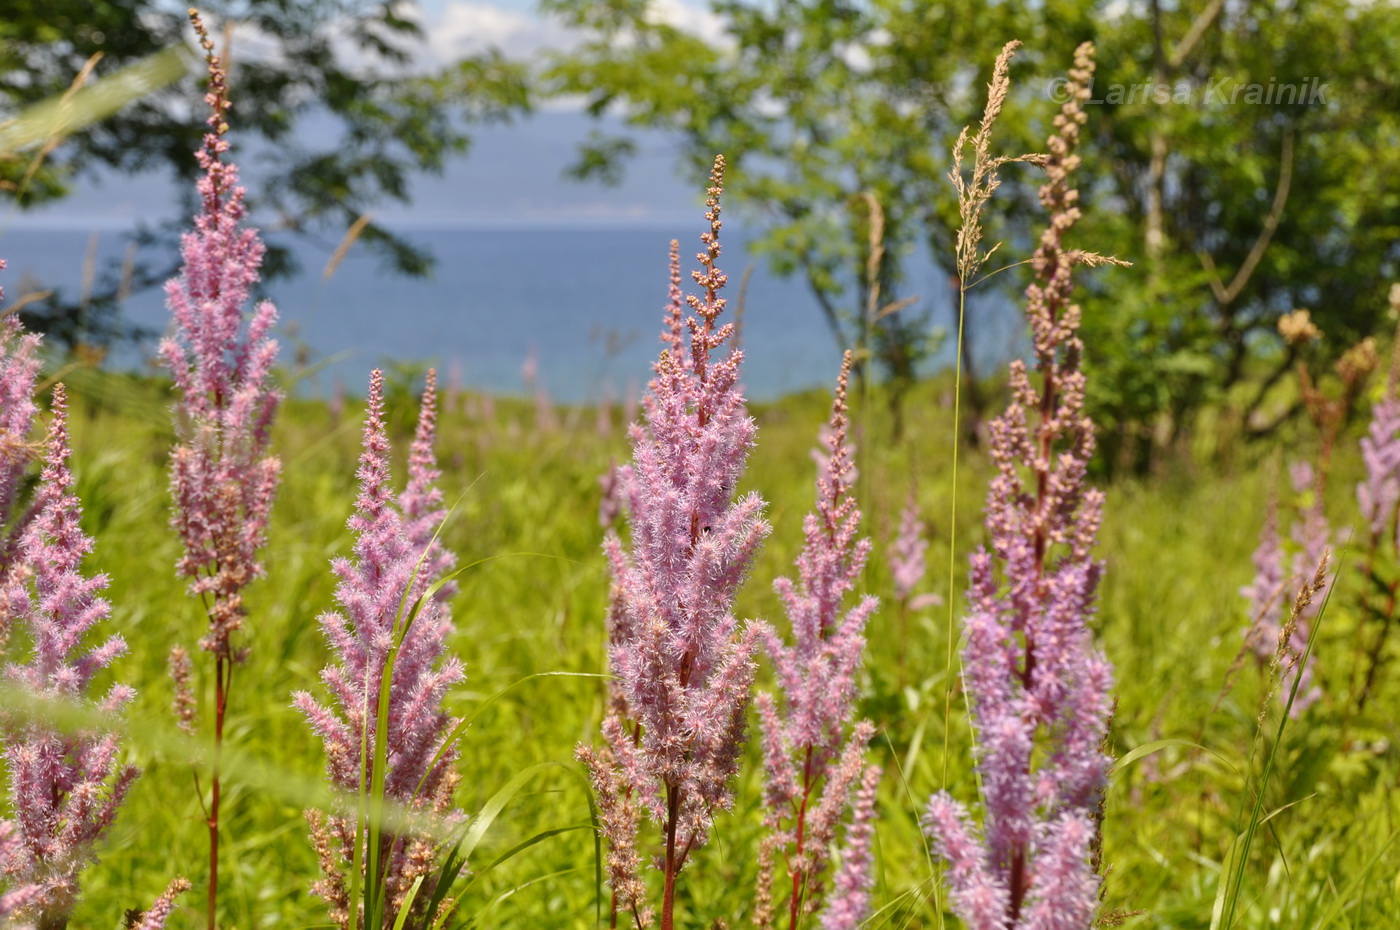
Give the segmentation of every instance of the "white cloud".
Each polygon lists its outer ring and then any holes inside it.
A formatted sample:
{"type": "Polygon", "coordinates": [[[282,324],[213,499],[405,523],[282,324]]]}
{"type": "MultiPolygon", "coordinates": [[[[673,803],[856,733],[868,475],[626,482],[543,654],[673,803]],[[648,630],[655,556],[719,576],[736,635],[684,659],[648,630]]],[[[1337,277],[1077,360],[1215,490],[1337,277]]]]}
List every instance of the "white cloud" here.
{"type": "Polygon", "coordinates": [[[556,20],[487,4],[449,0],[438,15],[423,24],[429,51],[437,64],[447,64],[467,56],[495,47],[511,58],[525,58],[547,49],[564,49],[578,42],[578,34],[556,20]]]}
{"type": "MultiPolygon", "coordinates": [[[[348,67],[390,75],[430,73],[465,58],[494,48],[510,59],[530,61],[546,51],[566,51],[586,40],[586,32],[569,26],[560,18],[543,15],[515,0],[476,2],[472,0],[447,0],[428,4],[419,10],[422,39],[416,47],[408,47],[409,59],[405,64],[391,63],[363,49],[349,37],[349,23],[333,24],[333,43],[338,60],[348,67]]],[[[651,0],[647,14],[650,22],[669,25],[722,49],[731,49],[734,43],[725,33],[724,20],[706,6],[685,0],[651,0]]],[[[245,22],[238,22],[226,33],[219,20],[208,18],[219,47],[231,39],[233,58],[284,64],[286,59],[277,40],[245,22]]],[[[582,99],[555,99],[543,104],[546,109],[576,110],[582,106],[582,99]]],[[[618,45],[628,45],[628,35],[614,37],[618,45]]],[[[194,33],[187,29],[192,42],[194,33]]]]}
{"type": "Polygon", "coordinates": [[[700,38],[708,44],[727,48],[733,44],[726,32],[723,19],[706,7],[693,5],[682,0],[653,0],[648,9],[649,20],[654,23],[666,25],[700,38]]]}
{"type": "MultiPolygon", "coordinates": [[[[495,46],[509,57],[525,58],[544,50],[567,49],[581,41],[583,34],[557,19],[498,4],[471,2],[467,0],[449,0],[430,14],[423,25],[434,63],[445,64],[495,46]]],[[[649,21],[668,25],[721,47],[728,46],[723,20],[706,7],[681,0],[652,0],[648,10],[649,21]]]]}
{"type": "MultiPolygon", "coordinates": [[[[336,57],[344,65],[391,74],[431,72],[468,56],[494,48],[511,58],[527,60],[545,49],[566,49],[579,42],[580,35],[557,19],[503,6],[459,0],[448,0],[438,8],[422,11],[420,25],[423,37],[417,48],[409,47],[410,61],[406,67],[391,63],[363,49],[349,37],[349,22],[334,23],[331,28],[336,57]]],[[[286,63],[277,40],[245,22],[238,22],[229,33],[215,17],[208,17],[216,43],[222,52],[226,40],[231,40],[233,57],[272,63],[286,63]]],[[[194,41],[193,30],[186,28],[190,42],[194,41]]]]}

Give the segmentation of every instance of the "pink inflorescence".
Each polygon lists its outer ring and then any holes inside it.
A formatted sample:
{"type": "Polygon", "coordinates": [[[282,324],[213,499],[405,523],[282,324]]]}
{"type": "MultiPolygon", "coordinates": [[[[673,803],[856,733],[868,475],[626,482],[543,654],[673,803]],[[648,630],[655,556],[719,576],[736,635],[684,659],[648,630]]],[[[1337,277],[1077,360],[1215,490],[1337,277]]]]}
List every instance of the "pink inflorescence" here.
{"type": "MultiPolygon", "coordinates": [[[[1396,512],[1400,505],[1400,399],[1392,392],[1388,391],[1385,397],[1374,405],[1367,435],[1361,439],[1360,444],[1366,476],[1357,486],[1357,496],[1360,509],[1374,543],[1379,545],[1385,536],[1396,532],[1396,512]]],[[[1389,541],[1395,543],[1393,535],[1389,541]]]]}
{"type": "Polygon", "coordinates": [[[1240,594],[1249,601],[1251,626],[1247,634],[1249,642],[1257,657],[1266,662],[1272,657],[1282,625],[1282,617],[1292,593],[1284,566],[1285,556],[1278,529],[1277,500],[1271,500],[1258,545],[1252,558],[1256,573],[1250,584],[1240,588],[1240,594]]]}
{"type": "Polygon", "coordinates": [[[925,528],[919,516],[917,495],[912,491],[901,513],[899,530],[889,557],[889,562],[897,599],[907,602],[925,574],[928,542],[925,536],[925,528]]]}
{"type": "MultiPolygon", "coordinates": [[[[13,918],[43,899],[43,887],[33,883],[24,885],[11,885],[0,892],[0,921],[13,918]]],[[[14,822],[0,819],[0,864],[8,863],[23,855],[23,847],[14,822]]]]}
{"type": "MultiPolygon", "coordinates": [[[[441,708],[447,689],[464,677],[460,661],[442,656],[450,625],[443,602],[429,597],[412,613],[430,583],[419,562],[423,549],[408,536],[407,523],[396,506],[388,468],[390,450],[383,418],[383,375],[376,369],[371,378],[359,471],[360,491],[349,525],[355,536],[353,559],[338,558],[331,564],[340,581],[335,593],[343,611],[323,614],[318,620],[337,661],[321,673],[332,700],[323,705],[306,692],[297,692],[294,703],[326,745],[328,778],[335,787],[353,794],[372,781],[381,682],[397,641],[387,712],[385,797],[408,810],[444,814],[451,806],[456,748],[447,742],[453,722],[441,708]]],[[[343,924],[348,900],[343,869],[355,856],[356,820],[342,810],[326,821],[313,816],[313,829],[326,878],[314,887],[331,905],[334,918],[343,924]]],[[[386,831],[384,875],[368,878],[385,882],[395,912],[418,876],[428,874],[433,861],[431,836],[386,831]]],[[[419,499],[431,499],[434,491],[420,483],[419,499]]],[[[424,905],[431,894],[423,894],[415,903],[424,905]]]]}
{"type": "MultiPolygon", "coordinates": [[[[1302,584],[1314,575],[1332,544],[1332,533],[1325,514],[1325,503],[1313,469],[1307,462],[1299,462],[1290,467],[1290,476],[1295,493],[1305,502],[1299,519],[1294,522],[1291,535],[1297,547],[1289,593],[1290,597],[1302,584]]],[[[1296,676],[1298,687],[1289,712],[1295,717],[1322,697],[1322,689],[1313,684],[1315,655],[1306,652],[1312,623],[1318,617],[1333,580],[1332,575],[1324,575],[1321,586],[1298,615],[1286,648],[1287,663],[1279,697],[1287,702],[1296,676]]]]}
{"type": "Polygon", "coordinates": [[[200,645],[225,661],[241,658],[230,638],[242,625],[241,589],[263,570],[255,555],[265,540],[268,516],[280,473],[280,462],[268,452],[271,425],[281,396],[271,376],[279,345],[269,335],[278,317],[271,302],[259,302],[244,329],[244,311],[265,251],[256,229],[242,227],[245,191],[239,186],[236,166],[221,159],[227,151],[225,114],[230,105],[222,66],[204,35],[210,74],[210,129],[196,155],[204,174],[197,184],[203,208],[181,241],[182,272],[166,284],[166,298],[175,322],[175,335],[162,341],[159,351],[180,395],[176,409],[177,443],[171,456],[171,487],[175,505],[172,519],[186,550],[178,565],[196,597],[213,596],[209,632],[200,645]]]}
{"type": "Polygon", "coordinates": [[[176,897],[190,889],[191,883],[183,878],[176,878],[169,884],[164,892],[130,926],[131,930],[163,930],[173,910],[176,897]]]}
{"type": "Polygon", "coordinates": [[[1083,413],[1085,379],[1080,369],[1079,308],[1071,302],[1073,268],[1082,254],[1063,248],[1062,238],[1080,216],[1069,178],[1078,161],[1074,153],[1093,67],[1091,44],[1077,50],[1064,105],[1049,143],[1041,201],[1052,218],[1032,261],[1036,277],[1026,294],[1039,386],[1033,384],[1024,363],[1011,364],[1012,404],[991,426],[992,456],[998,468],[986,502],[991,548],[973,555],[963,662],[965,688],[975,728],[984,815],[980,836],[965,807],[943,791],[931,800],[924,823],[940,857],[948,864],[953,906],[971,930],[1022,928],[1085,930],[1092,925],[1100,880],[1091,857],[1109,761],[1102,748],[1111,711],[1111,666],[1093,646],[1088,623],[1102,566],[1091,555],[1100,519],[1102,493],[1085,487],[1085,473],[1095,445],[1093,425],[1083,413]]]}
{"type": "MultiPolygon", "coordinates": [[[[437,387],[436,370],[430,368],[427,372],[420,407],[420,413],[408,461],[408,483],[399,496],[398,503],[404,519],[404,531],[412,548],[422,560],[418,570],[428,585],[442,579],[452,571],[457,559],[439,537],[438,532],[447,514],[443,493],[437,483],[441,476],[434,449],[437,419],[437,387]]],[[[438,589],[436,596],[440,601],[450,598],[456,591],[456,583],[448,582],[438,589]]]]}
{"type": "Polygon", "coordinates": [[[641,810],[663,827],[665,851],[660,861],[666,884],[661,920],[669,928],[675,878],[691,852],[705,843],[716,811],[732,806],[732,780],[742,759],[746,713],[754,670],[755,632],[741,630],[730,609],[768,527],[761,515],[765,503],[754,493],[733,499],[756,431],[737,383],[742,353],[732,348],[724,359],[713,358],[732,336],[732,324],[716,324],[725,302],[718,294],[726,279],[716,266],[723,159],[716,159],[700,270],[692,273],[705,296],[685,298],[694,315],[684,317],[676,247],[672,247],[672,285],[662,352],[645,401],[645,425],[632,426],[633,463],[617,470],[632,537],[630,553],[611,532],[605,546],[612,568],[614,601],[609,623],[611,668],[617,677],[611,709],[603,725],[606,750],[579,749],[594,778],[610,846],[609,875],[620,905],[645,919],[644,891],[637,874],[636,830],[641,810]]]}
{"type": "Polygon", "coordinates": [[[1332,579],[1324,575],[1321,586],[1295,616],[1291,614],[1296,593],[1315,573],[1331,543],[1331,534],[1314,470],[1307,462],[1298,462],[1290,466],[1290,482],[1302,507],[1289,532],[1295,549],[1291,564],[1279,533],[1277,504],[1272,501],[1253,559],[1256,577],[1239,591],[1250,602],[1250,626],[1245,637],[1261,666],[1282,660],[1281,686],[1276,693],[1279,701],[1289,705],[1289,715],[1296,717],[1322,697],[1322,690],[1313,683],[1315,656],[1306,652],[1312,621],[1316,619],[1332,579]],[[1289,630],[1286,642],[1281,642],[1286,626],[1289,630]],[[1296,696],[1293,691],[1295,679],[1298,685],[1296,696]]]}
{"type": "Polygon", "coordinates": [[[878,766],[866,766],[852,804],[852,819],[846,835],[828,904],[821,918],[822,930],[854,930],[864,922],[869,913],[870,891],[874,880],[871,841],[874,831],[876,792],[882,772],[878,766]]]}
{"type": "MultiPolygon", "coordinates": [[[[20,539],[26,523],[34,514],[33,508],[24,506],[20,492],[32,455],[28,440],[37,411],[33,396],[40,363],[38,354],[39,336],[25,333],[16,314],[0,314],[0,585],[18,556],[20,539]]],[[[5,619],[0,617],[0,639],[3,639],[5,619]]],[[[0,270],[6,266],[0,260],[0,270]]]]}
{"type": "MultiPolygon", "coordinates": [[[[95,860],[94,846],[110,826],[138,770],[117,762],[119,743],[115,733],[91,727],[69,734],[38,717],[6,721],[6,758],[15,815],[14,827],[0,835],[1,869],[9,881],[8,906],[22,909],[42,926],[62,926],[78,898],[78,877],[84,866],[95,860]]],[[[111,605],[98,594],[107,584],[106,576],[83,577],[79,566],[94,544],[80,529],[80,503],[72,491],[64,388],[55,386],[51,422],[33,520],[25,527],[18,558],[23,571],[13,572],[0,591],[0,610],[27,623],[33,650],[28,664],[6,666],[7,678],[38,698],[75,701],[98,713],[115,713],[134,693],[126,685],[114,684],[103,698],[92,700],[87,692],[93,676],[127,649],[121,635],[114,635],[92,648],[83,648],[85,634],[108,617],[111,605]]]]}
{"type": "MultiPolygon", "coordinates": [[[[770,899],[771,857],[780,852],[787,860],[791,886],[789,912],[793,926],[821,900],[830,842],[856,783],[862,779],[863,749],[873,733],[869,723],[852,727],[858,670],[865,645],[864,629],[878,601],[867,595],[849,610],[843,610],[844,596],[853,590],[872,549],[869,539],[857,539],[860,517],[851,486],[854,469],[847,434],[846,392],[851,362],[849,351],[844,357],[825,441],[826,452],[817,482],[817,506],[804,520],[805,544],[797,562],[799,583],[781,577],[774,585],[792,625],[792,643],[787,643],[769,624],[756,625],[774,666],[782,698],[763,693],[757,699],[765,766],[765,823],[772,836],[763,851],[759,898],[762,903],[770,899]]],[[[870,829],[868,809],[850,828],[841,881],[833,889],[824,923],[836,927],[855,927],[865,915],[868,850],[859,849],[861,831],[870,829]]],[[[766,905],[757,916],[760,926],[771,922],[766,905]]],[[[871,765],[864,773],[865,779],[878,779],[879,769],[871,765]]]]}

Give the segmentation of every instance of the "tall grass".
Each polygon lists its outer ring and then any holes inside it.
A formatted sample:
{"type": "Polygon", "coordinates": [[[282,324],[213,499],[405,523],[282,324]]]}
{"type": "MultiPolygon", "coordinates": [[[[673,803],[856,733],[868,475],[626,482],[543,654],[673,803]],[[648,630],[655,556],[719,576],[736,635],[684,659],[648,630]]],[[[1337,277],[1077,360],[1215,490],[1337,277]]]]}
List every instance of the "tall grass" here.
{"type": "MultiPolygon", "coordinates": [[[[1268,495],[1268,449],[1241,453],[1237,466],[1216,472],[1188,464],[1155,480],[1109,484],[1100,546],[1108,559],[1097,630],[1120,675],[1113,742],[1119,755],[1156,743],[1152,756],[1128,762],[1112,778],[1105,826],[1106,908],[1137,912],[1134,927],[1208,927],[1227,854],[1239,830],[1238,810],[1251,785],[1249,753],[1268,679],[1247,669],[1212,713],[1249,619],[1237,589],[1250,577],[1249,556],[1268,495]]],[[[465,661],[469,679],[449,696],[449,710],[471,722],[464,735],[458,805],[474,813],[527,770],[531,776],[480,836],[474,859],[484,865],[539,833],[589,823],[589,800],[570,761],[573,745],[593,734],[603,703],[601,629],[608,591],[597,521],[597,475],[626,449],[588,427],[507,441],[507,423],[529,417],[534,401],[499,398],[491,422],[446,409],[439,432],[446,498],[461,501],[443,533],[463,562],[449,650],[465,661]]],[[[191,788],[187,746],[169,716],[163,645],[189,633],[183,584],[167,570],[179,552],[165,525],[164,454],[171,440],[163,383],[84,370],[69,373],[74,464],[86,530],[100,540],[90,567],[112,575],[113,624],[132,646],[120,675],[138,688],[130,723],[131,760],[143,768],[96,867],[87,870],[73,926],[113,926],[123,910],[155,899],[174,862],[199,886],[207,833],[191,788]]],[[[247,671],[258,698],[231,712],[230,827],[222,900],[227,926],[324,926],[322,903],[307,890],[318,872],[300,811],[327,802],[318,752],[288,698],[293,689],[312,687],[325,658],[312,620],[333,602],[329,558],[348,547],[358,409],[333,430],[324,403],[289,400],[273,440],[288,453],[282,502],[269,527],[269,584],[248,598],[259,629],[247,671]]],[[[1324,700],[1274,738],[1276,773],[1262,789],[1269,818],[1243,872],[1236,926],[1384,927],[1399,906],[1396,781],[1400,766],[1392,714],[1400,685],[1384,676],[1346,746],[1338,738],[1341,709],[1324,700]]],[[[923,797],[941,782],[944,734],[955,787],[969,777],[966,720],[943,714],[943,623],[930,613],[912,613],[906,639],[892,610],[872,617],[859,713],[880,728],[872,752],[888,774],[880,792],[873,926],[932,926],[938,919],[916,816],[923,797]]],[[[754,408],[761,440],[743,485],[770,499],[774,532],[736,606],[740,616],[780,617],[781,606],[765,581],[789,572],[802,544],[801,518],[810,507],[810,451],[830,398],[815,391],[754,408]]],[[[482,913],[487,925],[595,926],[599,893],[589,831],[575,830],[539,841],[476,880],[459,905],[463,921],[482,913]]],[[[937,401],[952,383],[943,377],[916,386],[903,445],[880,441],[892,428],[878,392],[852,414],[867,426],[868,519],[877,546],[894,535],[913,463],[945,463],[952,414],[937,401]]],[[[757,873],[751,854],[762,834],[761,787],[755,753],[740,776],[735,814],[716,835],[714,851],[688,879],[686,926],[745,922],[757,873]]],[[[1315,641],[1319,678],[1334,681],[1351,669],[1345,574],[1315,641]]],[[[990,471],[984,458],[964,453],[959,547],[981,541],[977,504],[990,471]]],[[[1338,444],[1330,505],[1343,512],[1362,466],[1350,436],[1338,444]]],[[[938,513],[952,494],[945,465],[922,472],[924,511],[938,513]]],[[[892,602],[893,581],[877,548],[862,586],[892,602]]],[[[933,565],[946,559],[951,530],[936,525],[929,556],[933,565]]],[[[193,910],[177,910],[171,926],[193,926],[193,910]]],[[[407,449],[407,423],[394,448],[407,449]]]]}
{"type": "MultiPolygon", "coordinates": [[[[1116,758],[1103,815],[1101,920],[1146,928],[1391,927],[1399,910],[1400,733],[1392,709],[1400,698],[1400,675],[1377,675],[1360,707],[1350,700],[1355,637],[1369,619],[1347,586],[1370,580],[1339,575],[1297,661],[1313,660],[1321,699],[1296,715],[1298,676],[1281,708],[1269,700],[1286,677],[1279,665],[1231,674],[1251,617],[1238,591],[1250,574],[1250,550],[1269,495],[1269,449],[1245,448],[1218,465],[1187,460],[1150,481],[1121,480],[1106,487],[1098,552],[1107,562],[1093,634],[1119,671],[1109,749],[1116,758]]],[[[186,584],[172,572],[181,544],[168,529],[165,462],[176,437],[168,415],[170,385],[161,380],[75,368],[68,372],[73,465],[85,531],[99,540],[88,569],[111,576],[112,621],[131,653],[94,680],[100,690],[117,677],[136,686],[126,731],[130,762],[143,768],[93,867],[85,871],[73,926],[120,926],[124,912],[156,899],[173,869],[210,889],[217,861],[220,924],[229,927],[326,927],[323,905],[309,893],[319,868],[300,813],[307,807],[355,806],[356,857],[394,817],[379,789],[387,767],[387,719],[375,719],[377,759],[353,798],[333,792],[291,693],[312,688],[327,658],[313,621],[335,600],[329,560],[349,548],[359,416],[307,398],[286,401],[270,440],[283,453],[283,484],[267,530],[267,581],[249,588],[241,604],[250,619],[242,701],[227,708],[219,766],[226,805],[218,860],[208,858],[210,826],[188,760],[220,749],[181,732],[167,710],[176,696],[164,670],[166,646],[191,636],[186,584]]],[[[609,924],[593,797],[572,748],[591,741],[611,699],[603,631],[612,593],[598,525],[600,474],[627,455],[626,439],[592,427],[588,410],[559,415],[547,398],[466,398],[454,395],[437,425],[444,499],[459,501],[440,538],[459,558],[447,652],[465,664],[467,677],[445,695],[462,779],[452,800],[470,817],[443,845],[451,851],[434,884],[418,884],[433,926],[592,927],[609,924]]],[[[854,717],[872,721],[871,761],[887,774],[875,791],[875,872],[867,927],[940,926],[951,920],[918,818],[933,789],[973,794],[973,735],[958,702],[957,629],[913,601],[879,546],[896,537],[916,466],[918,514],[948,514],[923,557],[943,566],[988,540],[977,506],[997,464],[960,444],[956,378],[941,376],[909,388],[898,425],[879,385],[868,385],[850,413],[861,441],[861,507],[877,547],[852,592],[904,605],[871,616],[854,717]]],[[[753,407],[758,439],[747,470],[728,496],[761,495],[773,528],[733,606],[734,617],[777,618],[784,607],[768,582],[789,572],[804,544],[802,518],[810,507],[810,455],[830,401],[817,391],[753,407]]],[[[720,820],[678,884],[668,859],[666,915],[679,927],[741,926],[754,921],[766,811],[758,748],[742,755],[731,816],[720,820]]],[[[1333,480],[1317,490],[1329,515],[1353,512],[1350,491],[1363,471],[1355,427],[1340,423],[1326,437],[1286,427],[1279,440],[1325,454],[1333,480]]],[[[355,891],[372,923],[389,912],[374,862],[355,891]]],[[[401,604],[394,628],[401,638],[433,591],[401,604]]],[[[952,615],[963,603],[961,572],[952,571],[942,592],[952,615]]],[[[63,715],[6,693],[6,714],[63,715]]],[[[986,257],[970,239],[961,273],[966,285],[986,257]]],[[[409,423],[390,419],[394,449],[408,449],[409,423]]],[[[193,926],[195,913],[176,906],[172,926],[193,926]]],[[[20,636],[7,646],[9,663],[26,647],[20,636]]],[[[1006,397],[1006,384],[981,386],[1006,397]]]]}

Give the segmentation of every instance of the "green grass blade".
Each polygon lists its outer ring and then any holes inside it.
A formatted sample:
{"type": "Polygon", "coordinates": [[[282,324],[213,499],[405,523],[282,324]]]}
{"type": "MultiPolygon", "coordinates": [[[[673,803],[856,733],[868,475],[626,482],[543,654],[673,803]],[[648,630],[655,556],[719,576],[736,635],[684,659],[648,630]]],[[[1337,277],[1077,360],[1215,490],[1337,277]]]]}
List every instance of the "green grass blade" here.
{"type": "MultiPolygon", "coordinates": [[[[1263,821],[1263,810],[1266,790],[1275,769],[1284,735],[1302,679],[1301,671],[1306,667],[1313,650],[1315,641],[1345,560],[1339,560],[1333,579],[1313,620],[1303,654],[1295,661],[1298,673],[1294,675],[1279,721],[1273,742],[1270,747],[1255,795],[1248,824],[1235,841],[1241,845],[1237,861],[1232,865],[1233,879],[1228,883],[1233,889],[1226,902],[1223,928],[1232,930],[1238,908],[1238,898],[1242,889],[1250,852],[1256,832],[1263,821]]],[[[1216,927],[1213,917],[1212,930],[1216,927]]]]}
{"type": "Polygon", "coordinates": [[[151,54],[73,92],[36,103],[0,125],[0,155],[9,155],[68,136],[111,115],[129,103],[178,80],[186,73],[191,58],[188,48],[182,43],[151,54]]]}
{"type": "MultiPolygon", "coordinates": [[[[542,772],[558,767],[588,785],[581,774],[558,762],[542,762],[530,766],[520,772],[488,799],[451,848],[428,908],[429,915],[434,914],[449,892],[451,884],[498,816],[527,783],[542,772]]],[[[540,834],[540,839],[582,827],[577,826],[540,834]]],[[[486,872],[512,855],[519,849],[514,849],[487,867],[486,872]]],[[[596,814],[591,814],[591,819],[596,825],[596,814]]],[[[533,846],[538,839],[524,844],[533,846]]],[[[595,867],[601,870],[601,863],[595,867]]],[[[590,794],[590,811],[592,803],[590,794]]]]}
{"type": "Polygon", "coordinates": [[[1110,771],[1110,775],[1116,774],[1138,760],[1172,746],[1181,746],[1198,750],[1210,755],[1234,772],[1236,768],[1228,759],[1205,746],[1190,740],[1179,738],[1163,738],[1143,744],[1118,759],[1110,771]]]}
{"type": "Polygon", "coordinates": [[[457,926],[472,927],[479,926],[482,918],[502,902],[523,890],[534,885],[576,872],[580,869],[577,865],[536,877],[506,890],[501,892],[467,921],[457,926]]]}
{"type": "MultiPolygon", "coordinates": [[[[1210,930],[1221,930],[1227,903],[1232,899],[1231,886],[1235,872],[1235,863],[1240,857],[1243,834],[1239,834],[1232,841],[1220,865],[1220,878],[1212,907],[1210,930]]],[[[1238,896],[1238,887],[1233,894],[1238,896]]]]}
{"type": "MultiPolygon", "coordinates": [[[[461,721],[452,729],[442,743],[428,767],[427,772],[431,772],[454,743],[491,707],[505,695],[521,684],[535,679],[559,677],[607,679],[613,677],[600,673],[550,671],[535,673],[517,680],[494,694],[481,704],[471,717],[461,721]]],[[[427,776],[426,771],[415,789],[414,796],[415,800],[420,795],[427,776]]]]}
{"type": "Polygon", "coordinates": [[[563,834],[585,830],[592,830],[594,826],[590,823],[583,823],[541,831],[515,845],[500,855],[484,868],[473,872],[473,880],[482,876],[526,849],[530,848],[547,839],[563,834]]]}
{"type": "Polygon", "coordinates": [[[393,926],[393,930],[403,930],[408,919],[412,906],[423,883],[425,876],[420,875],[415,880],[404,900],[393,926]]]}
{"type": "Polygon", "coordinates": [[[1330,907],[1314,925],[1315,930],[1327,930],[1350,906],[1347,901],[1359,891],[1370,888],[1369,877],[1396,839],[1400,832],[1393,832],[1361,869],[1356,872],[1342,890],[1334,899],[1330,907]]]}

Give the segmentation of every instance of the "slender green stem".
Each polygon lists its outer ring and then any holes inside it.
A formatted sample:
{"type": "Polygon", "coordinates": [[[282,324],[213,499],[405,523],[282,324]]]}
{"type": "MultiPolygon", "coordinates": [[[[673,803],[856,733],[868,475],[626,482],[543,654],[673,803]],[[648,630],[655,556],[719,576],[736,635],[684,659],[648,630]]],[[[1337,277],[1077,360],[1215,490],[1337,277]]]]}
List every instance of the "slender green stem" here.
{"type": "MultiPolygon", "coordinates": [[[[976,286],[993,277],[1012,268],[1031,263],[1031,259],[1024,259],[998,268],[984,275],[965,288],[961,289],[960,297],[965,297],[966,290],[976,286]]],[[[961,330],[959,344],[961,347],[961,330]]],[[[960,309],[960,324],[961,322],[961,307],[960,309]]]]}
{"type": "Polygon", "coordinates": [[[941,778],[943,786],[947,785],[950,750],[950,733],[951,705],[956,678],[953,674],[955,633],[955,600],[953,596],[956,571],[957,501],[959,455],[961,443],[961,398],[963,333],[965,328],[966,288],[960,281],[958,316],[958,343],[955,357],[954,422],[952,448],[949,537],[948,582],[945,667],[947,674],[945,693],[942,771],[941,778]]]}
{"type": "MultiPolygon", "coordinates": [[[[949,544],[945,666],[947,677],[943,718],[943,736],[941,785],[947,787],[949,772],[951,707],[954,687],[959,676],[954,675],[954,644],[956,640],[954,585],[956,574],[956,561],[958,470],[961,441],[961,397],[963,342],[966,306],[966,285],[959,280],[958,339],[955,355],[954,418],[952,436],[951,488],[950,495],[949,544]]],[[[943,908],[938,902],[941,883],[934,881],[933,888],[938,928],[944,927],[943,908]]]]}

